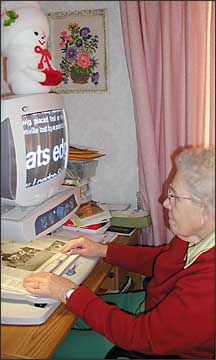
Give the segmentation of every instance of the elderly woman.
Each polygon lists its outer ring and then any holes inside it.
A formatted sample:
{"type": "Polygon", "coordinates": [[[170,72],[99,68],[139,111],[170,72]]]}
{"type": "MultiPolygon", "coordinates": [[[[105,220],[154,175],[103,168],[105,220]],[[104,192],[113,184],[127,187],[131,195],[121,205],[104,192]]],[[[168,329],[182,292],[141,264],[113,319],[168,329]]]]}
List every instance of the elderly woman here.
{"type": "Polygon", "coordinates": [[[144,306],[139,308],[140,296],[144,299],[144,292],[112,295],[112,302],[121,295],[130,296],[129,307],[117,301],[118,305],[110,304],[106,302],[83,285],[78,286],[67,279],[48,273],[41,273],[30,276],[23,281],[25,289],[35,294],[49,296],[60,300],[65,303],[68,309],[84,320],[94,330],[88,330],[88,334],[92,334],[87,345],[87,332],[72,330],[66,337],[54,355],[53,359],[103,358],[109,348],[114,344],[124,349],[143,353],[142,358],[150,358],[154,355],[169,357],[200,359],[213,358],[215,349],[214,338],[214,308],[215,300],[214,277],[215,267],[214,263],[215,229],[214,211],[215,187],[215,148],[192,147],[184,150],[176,158],[176,174],[169,188],[167,198],[164,202],[164,207],[168,210],[170,227],[175,236],[169,244],[153,247],[139,246],[133,247],[113,243],[107,244],[98,244],[86,238],[81,238],[70,241],[62,248],[62,252],[68,252],[85,256],[102,256],[105,261],[144,275],[151,277],[145,297],[144,306]],[[78,335],[83,332],[80,347],[78,343],[78,335]],[[82,351],[88,345],[88,355],[84,355],[82,351]],[[94,347],[94,353],[90,352],[90,347],[94,347]],[[80,350],[74,355],[75,347],[80,350]],[[39,289],[35,289],[35,284],[39,284],[39,289]]]}

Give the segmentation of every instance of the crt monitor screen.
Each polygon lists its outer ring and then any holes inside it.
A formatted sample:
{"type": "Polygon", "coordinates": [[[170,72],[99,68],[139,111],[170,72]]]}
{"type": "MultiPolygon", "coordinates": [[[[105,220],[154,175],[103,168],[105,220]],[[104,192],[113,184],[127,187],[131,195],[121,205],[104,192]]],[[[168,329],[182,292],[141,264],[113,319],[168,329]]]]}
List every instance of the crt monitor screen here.
{"type": "Polygon", "coordinates": [[[50,94],[42,94],[6,97],[1,100],[2,109],[1,115],[1,199],[3,204],[13,205],[30,206],[36,205],[48,199],[57,193],[64,179],[67,164],[68,154],[68,131],[62,95],[52,93],[50,94]]]}
{"type": "Polygon", "coordinates": [[[25,115],[22,116],[22,121],[24,133],[26,154],[26,187],[35,186],[52,178],[59,174],[64,170],[65,160],[67,152],[67,145],[65,141],[65,133],[64,114],[63,109],[54,109],[25,115]]]}

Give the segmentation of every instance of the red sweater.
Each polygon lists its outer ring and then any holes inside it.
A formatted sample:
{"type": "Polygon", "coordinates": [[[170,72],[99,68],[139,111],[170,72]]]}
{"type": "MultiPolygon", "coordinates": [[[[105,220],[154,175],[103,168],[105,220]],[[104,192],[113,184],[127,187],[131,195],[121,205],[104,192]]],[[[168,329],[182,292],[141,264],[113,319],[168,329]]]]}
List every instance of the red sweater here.
{"type": "Polygon", "coordinates": [[[215,334],[214,321],[215,311],[214,266],[214,247],[199,256],[188,268],[184,269],[184,257],[189,243],[176,238],[171,244],[157,247],[127,246],[114,243],[109,244],[105,261],[132,271],[149,276],[153,276],[148,286],[145,304],[145,313],[135,316],[129,314],[121,310],[116,305],[109,305],[83,285],[78,288],[67,302],[67,308],[88,323],[92,329],[105,336],[112,342],[125,349],[137,351],[147,354],[174,354],[183,358],[202,359],[213,358],[215,349],[214,338],[215,334]]]}

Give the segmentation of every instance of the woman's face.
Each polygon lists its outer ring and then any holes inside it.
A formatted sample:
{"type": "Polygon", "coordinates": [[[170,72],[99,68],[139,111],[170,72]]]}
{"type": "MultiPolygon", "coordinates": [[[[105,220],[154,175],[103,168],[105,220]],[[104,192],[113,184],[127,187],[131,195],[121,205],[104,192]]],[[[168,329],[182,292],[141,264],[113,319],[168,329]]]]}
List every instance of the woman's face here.
{"type": "Polygon", "coordinates": [[[169,187],[169,195],[165,201],[164,200],[163,206],[169,210],[169,222],[171,231],[176,235],[180,237],[184,237],[199,236],[202,225],[201,217],[202,212],[202,208],[191,200],[191,195],[188,191],[186,186],[184,182],[184,177],[182,173],[178,172],[177,173],[169,187]]]}

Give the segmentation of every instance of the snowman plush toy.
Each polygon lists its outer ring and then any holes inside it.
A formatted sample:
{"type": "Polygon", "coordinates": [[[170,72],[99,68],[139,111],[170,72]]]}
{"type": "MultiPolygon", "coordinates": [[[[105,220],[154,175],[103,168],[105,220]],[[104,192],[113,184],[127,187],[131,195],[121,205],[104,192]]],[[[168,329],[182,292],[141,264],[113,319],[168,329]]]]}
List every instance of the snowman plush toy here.
{"type": "Polygon", "coordinates": [[[47,18],[41,10],[38,1],[1,1],[1,55],[7,58],[7,81],[14,94],[21,94],[44,93],[49,92],[51,86],[56,86],[62,81],[62,75],[61,71],[55,69],[51,61],[51,54],[47,48],[47,44],[49,33],[49,26],[47,18]]]}

